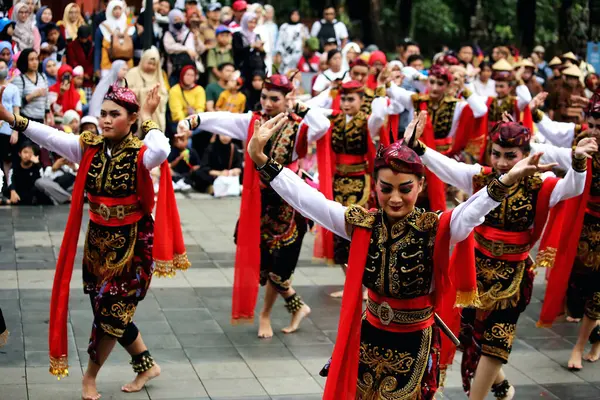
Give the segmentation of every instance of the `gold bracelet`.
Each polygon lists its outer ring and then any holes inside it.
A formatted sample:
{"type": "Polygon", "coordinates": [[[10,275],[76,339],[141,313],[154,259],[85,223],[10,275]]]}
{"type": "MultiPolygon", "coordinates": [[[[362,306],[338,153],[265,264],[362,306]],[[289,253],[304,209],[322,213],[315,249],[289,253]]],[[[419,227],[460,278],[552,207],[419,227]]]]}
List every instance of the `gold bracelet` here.
{"type": "Polygon", "coordinates": [[[488,194],[494,201],[498,202],[502,202],[508,194],[510,187],[502,183],[499,178],[495,178],[488,184],[487,188],[488,194]]]}
{"type": "Polygon", "coordinates": [[[160,129],[159,125],[155,122],[153,120],[149,119],[149,120],[144,121],[141,126],[141,129],[145,137],[151,130],[156,129],[160,130],[160,129]]]}
{"type": "Polygon", "coordinates": [[[572,157],[572,167],[575,172],[579,172],[580,173],[585,172],[587,169],[587,157],[578,155],[573,152],[572,157]]]}
{"type": "Polygon", "coordinates": [[[384,86],[379,86],[376,88],[375,95],[377,97],[385,97],[386,95],[386,87],[384,86]]]}
{"type": "Polygon", "coordinates": [[[423,156],[427,148],[427,147],[422,141],[418,140],[413,149],[417,155],[422,156],[423,156]]]}
{"type": "Polygon", "coordinates": [[[18,116],[14,114],[13,115],[14,118],[13,125],[10,127],[14,130],[20,132],[24,132],[27,128],[29,123],[28,119],[19,115],[18,116]]]}
{"type": "Polygon", "coordinates": [[[472,92],[467,88],[465,88],[462,93],[464,98],[467,99],[472,95],[472,92]]]}
{"type": "Polygon", "coordinates": [[[532,118],[535,123],[540,123],[543,118],[544,114],[541,110],[537,109],[536,109],[534,113],[532,114],[532,118]]]}

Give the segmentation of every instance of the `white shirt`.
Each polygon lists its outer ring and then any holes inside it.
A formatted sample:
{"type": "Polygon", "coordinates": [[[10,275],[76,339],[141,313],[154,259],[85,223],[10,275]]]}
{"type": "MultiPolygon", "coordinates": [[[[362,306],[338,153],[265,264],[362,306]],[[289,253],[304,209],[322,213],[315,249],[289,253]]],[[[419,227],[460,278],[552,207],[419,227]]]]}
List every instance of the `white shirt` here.
{"type": "Polygon", "coordinates": [[[313,91],[319,93],[328,88],[331,84],[331,82],[337,79],[341,79],[344,75],[346,71],[340,70],[339,72],[335,72],[330,69],[328,69],[322,73],[318,75],[313,86],[313,91]]]}

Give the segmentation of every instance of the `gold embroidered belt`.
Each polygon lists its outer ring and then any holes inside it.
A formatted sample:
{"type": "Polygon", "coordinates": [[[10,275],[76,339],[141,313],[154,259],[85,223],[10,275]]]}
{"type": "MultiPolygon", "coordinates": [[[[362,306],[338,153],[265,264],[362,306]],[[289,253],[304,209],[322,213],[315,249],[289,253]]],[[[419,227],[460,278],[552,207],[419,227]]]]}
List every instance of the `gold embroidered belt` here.
{"type": "Polygon", "coordinates": [[[90,219],[97,224],[108,226],[121,226],[133,224],[140,220],[144,214],[140,206],[137,195],[133,195],[123,198],[112,198],[100,196],[95,196],[88,194],[90,219]]]}
{"type": "Polygon", "coordinates": [[[367,164],[365,161],[364,163],[356,164],[344,165],[346,164],[337,164],[336,167],[336,171],[342,175],[346,175],[366,172],[367,168],[367,164]]]}
{"type": "Polygon", "coordinates": [[[411,332],[424,329],[432,325],[434,321],[432,300],[430,295],[423,296],[413,299],[399,299],[382,296],[371,290],[368,291],[367,312],[367,319],[370,324],[379,329],[397,332],[411,332]]]}
{"type": "Polygon", "coordinates": [[[531,233],[529,231],[517,232],[509,232],[489,227],[480,228],[482,226],[475,228],[474,235],[476,248],[489,257],[501,259],[508,261],[522,261],[527,258],[531,247],[529,243],[531,233]]]}

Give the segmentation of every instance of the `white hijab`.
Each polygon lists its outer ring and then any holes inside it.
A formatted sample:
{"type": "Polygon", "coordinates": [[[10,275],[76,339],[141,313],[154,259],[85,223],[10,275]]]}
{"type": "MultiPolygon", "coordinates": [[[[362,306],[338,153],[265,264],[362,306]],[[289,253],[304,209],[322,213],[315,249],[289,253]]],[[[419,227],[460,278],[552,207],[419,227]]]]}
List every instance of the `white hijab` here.
{"type": "Polygon", "coordinates": [[[108,4],[106,11],[106,20],[100,25],[100,29],[103,35],[104,39],[110,42],[112,38],[112,34],[118,29],[121,33],[126,33],[127,29],[127,19],[125,7],[126,7],[125,2],[121,0],[111,0],[108,4]],[[117,20],[113,15],[113,9],[118,6],[121,7],[122,11],[121,17],[117,20]]]}
{"type": "Polygon", "coordinates": [[[350,42],[346,44],[342,50],[342,70],[345,71],[349,70],[349,63],[347,57],[347,53],[351,50],[352,50],[360,55],[361,51],[359,46],[358,44],[353,42],[350,42]]]}

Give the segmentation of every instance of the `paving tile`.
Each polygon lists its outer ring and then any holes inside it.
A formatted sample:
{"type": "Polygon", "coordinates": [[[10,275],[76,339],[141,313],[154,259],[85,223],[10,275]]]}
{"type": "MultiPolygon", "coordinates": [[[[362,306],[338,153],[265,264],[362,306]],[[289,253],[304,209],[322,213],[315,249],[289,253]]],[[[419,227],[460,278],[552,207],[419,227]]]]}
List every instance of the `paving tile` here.
{"type": "Polygon", "coordinates": [[[254,374],[244,361],[232,361],[226,362],[214,361],[216,362],[198,363],[194,363],[194,368],[199,377],[203,380],[221,379],[228,378],[253,378],[254,374]]]}
{"type": "Polygon", "coordinates": [[[323,390],[319,384],[311,377],[278,377],[274,378],[257,378],[269,395],[289,395],[312,394],[322,393],[323,390]]]}
{"type": "Polygon", "coordinates": [[[231,378],[226,379],[208,379],[202,381],[209,395],[213,398],[226,397],[224,396],[235,397],[258,396],[267,394],[265,390],[256,378],[245,378],[241,379],[231,378]]]}
{"type": "Polygon", "coordinates": [[[575,386],[558,383],[550,383],[548,384],[542,384],[543,387],[553,394],[562,399],[577,400],[591,400],[600,398],[600,389],[588,383],[580,383],[575,386]]]}
{"type": "Polygon", "coordinates": [[[3,399],[18,400],[28,400],[27,386],[24,384],[0,384],[0,393],[3,399]]]}
{"type": "Polygon", "coordinates": [[[289,377],[306,377],[310,375],[300,362],[293,360],[285,360],[281,361],[273,360],[267,360],[263,361],[257,360],[249,360],[247,363],[250,369],[254,374],[258,378],[278,377],[282,376],[289,377]]]}
{"type": "Polygon", "coordinates": [[[194,398],[203,398],[208,396],[204,386],[198,379],[188,380],[176,380],[162,379],[158,378],[147,385],[147,391],[151,399],[171,399],[194,398]]]}
{"type": "Polygon", "coordinates": [[[26,378],[25,367],[10,367],[4,366],[0,360],[0,388],[5,385],[9,385],[26,384],[26,378]]]}

